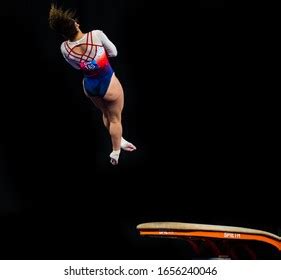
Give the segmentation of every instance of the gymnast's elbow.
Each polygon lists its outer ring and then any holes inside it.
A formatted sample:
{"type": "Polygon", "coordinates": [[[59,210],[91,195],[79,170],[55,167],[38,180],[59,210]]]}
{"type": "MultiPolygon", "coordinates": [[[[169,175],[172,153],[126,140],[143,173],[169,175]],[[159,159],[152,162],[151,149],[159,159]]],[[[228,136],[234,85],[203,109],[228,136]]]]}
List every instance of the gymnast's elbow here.
{"type": "Polygon", "coordinates": [[[116,57],[118,53],[117,49],[116,48],[112,50],[111,50],[109,54],[110,57],[116,57]]]}

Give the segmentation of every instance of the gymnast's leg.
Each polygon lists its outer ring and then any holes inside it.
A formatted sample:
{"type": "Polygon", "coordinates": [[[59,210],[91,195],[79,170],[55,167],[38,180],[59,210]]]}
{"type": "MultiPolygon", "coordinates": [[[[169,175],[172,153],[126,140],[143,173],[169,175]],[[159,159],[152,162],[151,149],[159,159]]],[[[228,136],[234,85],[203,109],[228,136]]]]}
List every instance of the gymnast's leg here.
{"type": "Polygon", "coordinates": [[[122,95],[120,95],[116,100],[112,101],[106,101],[103,99],[99,97],[91,97],[91,99],[96,106],[98,108],[102,111],[103,117],[102,115],[104,125],[108,130],[111,137],[112,147],[113,151],[110,155],[110,162],[114,165],[118,164],[118,159],[119,159],[121,143],[122,129],[121,121],[122,103],[122,95]]]}
{"type": "MultiPolygon", "coordinates": [[[[96,107],[100,109],[102,113],[102,117],[104,125],[107,129],[109,132],[109,127],[110,123],[108,119],[107,113],[105,107],[103,99],[102,99],[98,97],[93,97],[91,98],[96,107]]],[[[125,151],[129,151],[130,152],[136,150],[136,148],[133,144],[129,142],[125,139],[122,136],[121,139],[121,149],[125,151]]]]}
{"type": "Polygon", "coordinates": [[[122,88],[120,84],[117,79],[113,76],[107,93],[104,98],[105,112],[104,116],[105,124],[108,125],[109,133],[111,137],[112,147],[112,152],[110,155],[112,165],[117,165],[121,149],[122,125],[121,120],[121,116],[123,108],[124,102],[124,97],[122,88]]]}
{"type": "Polygon", "coordinates": [[[108,89],[106,94],[104,98],[95,97],[91,98],[95,105],[102,111],[103,115],[103,123],[110,133],[113,151],[110,155],[112,165],[117,165],[120,153],[120,148],[126,151],[133,151],[137,148],[133,144],[125,140],[122,136],[122,129],[121,116],[124,104],[124,96],[122,87],[118,79],[113,75],[108,89]]]}
{"type": "Polygon", "coordinates": [[[106,114],[107,114],[104,103],[104,100],[102,98],[98,97],[90,97],[92,101],[98,109],[100,109],[102,113],[102,117],[104,126],[106,127],[109,132],[109,122],[108,118],[106,114]]]}

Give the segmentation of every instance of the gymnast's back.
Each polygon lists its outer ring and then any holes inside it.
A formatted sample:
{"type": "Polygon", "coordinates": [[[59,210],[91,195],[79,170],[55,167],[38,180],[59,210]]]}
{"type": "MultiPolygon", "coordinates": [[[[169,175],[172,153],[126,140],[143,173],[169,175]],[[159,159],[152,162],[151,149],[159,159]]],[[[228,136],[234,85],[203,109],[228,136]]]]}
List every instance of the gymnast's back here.
{"type": "Polygon", "coordinates": [[[98,65],[101,69],[102,68],[109,64],[107,57],[112,57],[117,56],[117,50],[115,46],[101,30],[93,30],[84,34],[83,37],[78,40],[72,41],[68,40],[63,42],[61,45],[61,51],[63,56],[68,63],[77,70],[81,70],[85,72],[89,70],[93,70],[94,67],[98,65]],[[95,64],[91,63],[95,60],[95,64]]]}

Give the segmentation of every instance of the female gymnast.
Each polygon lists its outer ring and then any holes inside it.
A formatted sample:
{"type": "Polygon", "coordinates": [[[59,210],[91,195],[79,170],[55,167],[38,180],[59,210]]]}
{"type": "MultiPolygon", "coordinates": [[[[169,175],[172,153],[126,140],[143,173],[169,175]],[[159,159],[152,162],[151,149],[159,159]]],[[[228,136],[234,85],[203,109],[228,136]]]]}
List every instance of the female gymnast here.
{"type": "Polygon", "coordinates": [[[61,52],[66,61],[74,68],[83,72],[84,76],[83,81],[83,86],[84,92],[101,111],[104,125],[108,130],[111,138],[112,146],[112,151],[110,154],[110,163],[117,166],[121,149],[127,151],[133,151],[137,149],[133,144],[125,140],[122,136],[122,127],[121,118],[124,102],[124,96],[122,87],[113,70],[109,62],[108,57],[113,57],[117,56],[117,50],[115,46],[102,31],[96,30],[86,33],[82,32],[78,23],[74,16],[74,12],[60,8],[52,4],[49,14],[49,24],[51,28],[63,36],[66,40],[61,45],[61,52]]]}

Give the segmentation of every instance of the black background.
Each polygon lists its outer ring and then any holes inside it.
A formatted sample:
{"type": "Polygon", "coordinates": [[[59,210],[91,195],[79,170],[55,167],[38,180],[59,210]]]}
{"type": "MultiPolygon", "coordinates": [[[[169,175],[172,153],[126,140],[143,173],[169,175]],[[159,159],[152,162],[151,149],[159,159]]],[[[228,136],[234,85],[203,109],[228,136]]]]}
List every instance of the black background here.
{"type": "Polygon", "coordinates": [[[275,217],[279,210],[275,193],[278,185],[276,158],[278,144],[275,102],[265,93],[266,81],[251,76],[255,72],[250,61],[242,59],[237,47],[225,41],[226,32],[217,20],[209,19],[208,24],[196,23],[196,19],[180,16],[181,7],[162,4],[154,8],[148,1],[57,1],[68,8],[76,9],[83,31],[101,28],[116,45],[119,52],[118,57],[110,60],[125,90],[124,136],[136,144],[139,150],[132,154],[122,153],[119,167],[109,165],[110,141],[102,124],[100,114],[84,95],[81,84],[82,75],[68,66],[61,56],[59,48],[62,39],[48,28],[49,1],[26,1],[6,3],[1,16],[2,25],[1,124],[0,200],[1,210],[1,258],[61,259],[139,259],[164,258],[171,259],[184,257],[184,247],[176,242],[140,238],[136,230],[136,224],[153,221],[175,221],[253,227],[277,233],[280,221],[275,217]]]}
{"type": "Polygon", "coordinates": [[[200,8],[224,8],[224,0],[200,0],[200,8]]]}

